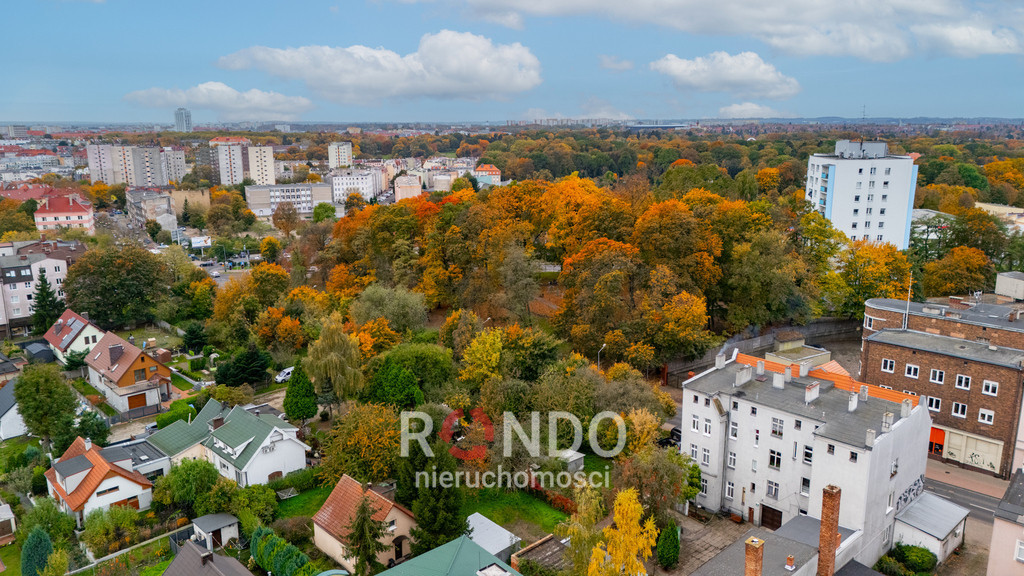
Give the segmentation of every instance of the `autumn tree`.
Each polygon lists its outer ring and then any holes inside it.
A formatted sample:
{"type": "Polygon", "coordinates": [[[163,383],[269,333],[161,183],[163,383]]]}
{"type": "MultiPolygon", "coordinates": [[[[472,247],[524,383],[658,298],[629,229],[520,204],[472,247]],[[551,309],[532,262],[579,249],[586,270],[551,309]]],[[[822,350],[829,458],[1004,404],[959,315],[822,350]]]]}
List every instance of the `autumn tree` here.
{"type": "Polygon", "coordinates": [[[910,282],[910,265],[905,255],[889,243],[874,243],[864,240],[859,240],[852,243],[847,250],[839,256],[838,269],[838,284],[823,287],[824,295],[829,300],[829,306],[838,313],[852,317],[863,318],[864,302],[872,298],[905,298],[910,282]]]}
{"type": "Polygon", "coordinates": [[[360,355],[359,340],[345,332],[345,319],[340,313],[336,312],[330,315],[321,329],[319,338],[310,345],[305,366],[320,396],[328,394],[334,398],[334,403],[357,395],[363,388],[363,376],[360,370],[360,355]]]}
{"type": "Polygon", "coordinates": [[[656,543],[658,532],[653,517],[642,522],[643,512],[635,487],[619,491],[614,502],[614,523],[603,531],[604,540],[593,547],[587,576],[618,576],[622,574],[646,574],[644,563],[651,555],[651,550],[656,543]]]}
{"type": "Polygon", "coordinates": [[[386,318],[390,327],[398,333],[422,328],[426,321],[426,307],[423,295],[401,288],[390,288],[377,284],[369,285],[351,304],[349,311],[355,324],[364,324],[376,318],[386,318]]]}
{"type": "Polygon", "coordinates": [[[774,232],[762,232],[755,235],[750,242],[738,244],[734,247],[726,281],[728,308],[726,318],[732,328],[738,331],[750,325],[763,326],[788,320],[801,320],[810,317],[814,288],[809,271],[801,257],[789,246],[784,237],[774,232]]]}
{"type": "Polygon", "coordinates": [[[281,202],[277,207],[272,216],[273,225],[283,233],[286,238],[290,237],[292,232],[297,228],[300,220],[297,210],[291,202],[281,202]]]}
{"type": "Polygon", "coordinates": [[[24,368],[14,388],[14,395],[21,416],[29,431],[43,440],[44,447],[49,448],[51,439],[67,424],[68,417],[73,415],[77,404],[74,396],[56,364],[30,364],[24,368]]]}
{"type": "Polygon", "coordinates": [[[616,482],[618,486],[636,488],[645,513],[650,515],[663,524],[669,517],[669,511],[676,505],[696,497],[700,489],[700,469],[696,462],[674,450],[665,450],[652,443],[648,443],[620,461],[615,471],[616,482]]]}
{"type": "Polygon", "coordinates": [[[952,249],[942,258],[925,264],[922,282],[922,288],[926,296],[943,296],[968,294],[975,291],[988,291],[992,289],[995,276],[995,268],[984,252],[977,248],[960,246],[952,249]]]}
{"type": "Polygon", "coordinates": [[[278,239],[272,236],[268,236],[260,242],[260,251],[263,262],[276,263],[283,247],[278,239]]]}
{"type": "Polygon", "coordinates": [[[596,526],[605,516],[603,503],[600,493],[595,487],[587,485],[579,485],[574,490],[574,500],[576,504],[576,511],[566,520],[556,525],[554,533],[559,537],[569,539],[566,550],[566,555],[570,564],[569,571],[570,576],[586,576],[593,550],[601,541],[601,530],[596,526]]]}
{"type": "Polygon", "coordinates": [[[400,436],[400,424],[398,415],[391,407],[375,404],[353,404],[344,416],[338,418],[328,435],[323,452],[324,457],[319,475],[323,482],[333,484],[345,473],[363,482],[377,482],[389,478],[393,473],[398,455],[400,436]]]}
{"type": "Polygon", "coordinates": [[[63,286],[68,306],[80,313],[88,313],[91,321],[106,329],[147,322],[152,320],[155,305],[161,295],[166,292],[168,283],[168,272],[161,258],[133,243],[123,246],[113,246],[88,250],[70,267],[63,286]]]}
{"type": "Polygon", "coordinates": [[[261,305],[265,307],[273,305],[281,295],[287,291],[290,279],[288,273],[278,264],[263,262],[254,267],[251,272],[251,291],[261,305]]]}
{"type": "Polygon", "coordinates": [[[441,327],[439,333],[439,337],[441,344],[452,350],[455,360],[461,360],[464,350],[483,329],[483,324],[474,311],[465,309],[459,309],[450,313],[441,327]]]}

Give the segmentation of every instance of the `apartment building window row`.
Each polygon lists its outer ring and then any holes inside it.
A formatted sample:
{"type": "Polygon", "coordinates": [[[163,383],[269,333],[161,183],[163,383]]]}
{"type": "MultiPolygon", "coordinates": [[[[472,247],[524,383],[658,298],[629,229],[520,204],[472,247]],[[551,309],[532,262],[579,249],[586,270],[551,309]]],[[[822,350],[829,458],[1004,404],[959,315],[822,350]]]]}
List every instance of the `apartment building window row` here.
{"type": "Polygon", "coordinates": [[[930,372],[930,376],[929,381],[933,383],[940,384],[944,384],[944,370],[932,369],[930,372]]]}
{"type": "Polygon", "coordinates": [[[962,418],[966,418],[967,412],[967,405],[963,403],[955,402],[954,401],[951,413],[954,417],[962,418]]]}
{"type": "Polygon", "coordinates": [[[781,419],[772,417],[771,434],[773,437],[782,438],[784,430],[784,421],[781,419]]]}

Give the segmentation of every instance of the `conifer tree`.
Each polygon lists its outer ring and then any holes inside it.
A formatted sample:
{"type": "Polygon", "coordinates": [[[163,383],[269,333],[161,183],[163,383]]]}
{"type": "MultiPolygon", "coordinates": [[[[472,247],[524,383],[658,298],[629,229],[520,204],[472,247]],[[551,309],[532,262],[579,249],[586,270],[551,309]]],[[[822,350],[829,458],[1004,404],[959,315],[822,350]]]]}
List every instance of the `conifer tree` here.
{"type": "Polygon", "coordinates": [[[45,268],[41,268],[37,287],[33,299],[33,331],[37,334],[42,334],[57,321],[66,309],[65,303],[55,293],[47,279],[45,268]]]}

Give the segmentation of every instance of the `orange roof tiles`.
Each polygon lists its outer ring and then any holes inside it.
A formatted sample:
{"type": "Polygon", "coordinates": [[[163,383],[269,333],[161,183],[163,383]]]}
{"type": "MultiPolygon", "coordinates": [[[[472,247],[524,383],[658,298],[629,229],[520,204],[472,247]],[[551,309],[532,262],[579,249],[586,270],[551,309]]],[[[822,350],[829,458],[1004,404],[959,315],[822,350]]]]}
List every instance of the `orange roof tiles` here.
{"type": "Polygon", "coordinates": [[[83,455],[89,460],[92,466],[86,476],[70,494],[66,492],[58,480],[55,469],[51,467],[45,474],[50,485],[61,500],[65,501],[73,511],[80,511],[88,500],[92,497],[97,487],[106,479],[118,475],[145,488],[152,488],[152,483],[135,470],[127,470],[109,462],[101,455],[99,447],[94,445],[87,451],[84,439],[79,436],[65,452],[58,461],[65,461],[83,455]]]}
{"type": "Polygon", "coordinates": [[[315,523],[336,538],[341,539],[347,535],[348,527],[364,494],[370,497],[375,512],[372,518],[377,521],[384,521],[394,507],[413,518],[412,512],[398,504],[371,490],[364,490],[360,483],[347,475],[343,475],[323,505],[313,518],[315,523]]]}

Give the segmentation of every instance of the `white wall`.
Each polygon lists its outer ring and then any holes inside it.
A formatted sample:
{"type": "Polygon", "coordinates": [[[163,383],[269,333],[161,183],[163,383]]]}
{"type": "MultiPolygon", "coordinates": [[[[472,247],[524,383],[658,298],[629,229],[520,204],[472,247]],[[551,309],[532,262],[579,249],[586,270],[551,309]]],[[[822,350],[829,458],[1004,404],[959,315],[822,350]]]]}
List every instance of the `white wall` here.
{"type": "Polygon", "coordinates": [[[944,561],[955,548],[963,543],[966,518],[957,527],[945,540],[941,541],[926,533],[902,522],[896,522],[894,542],[923,547],[936,554],[940,563],[944,561]]]}
{"type": "Polygon", "coordinates": [[[18,409],[17,403],[8,412],[0,417],[0,440],[4,440],[25,435],[27,433],[27,429],[18,409]]]}
{"type": "Polygon", "coordinates": [[[293,471],[304,469],[306,465],[305,454],[306,448],[301,442],[286,435],[278,442],[271,442],[269,438],[257,451],[244,470],[245,485],[267,484],[269,475],[275,472],[281,472],[285,475],[293,471]],[[268,453],[263,453],[263,448],[273,446],[273,450],[268,453]]]}
{"type": "Polygon", "coordinates": [[[120,476],[115,476],[102,481],[95,491],[93,496],[85,503],[82,515],[87,516],[92,510],[109,508],[113,503],[137,496],[139,500],[139,510],[148,510],[152,501],[152,493],[150,488],[144,488],[120,476]],[[99,492],[114,487],[119,487],[117,491],[100,496],[94,495],[99,492]]]}

